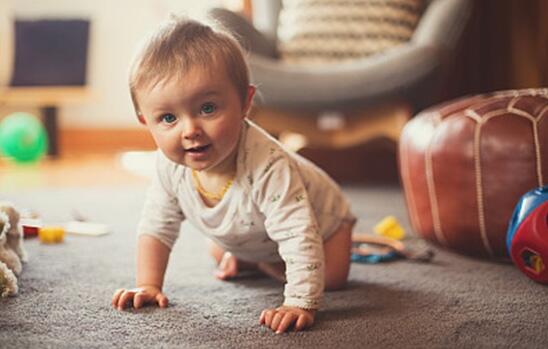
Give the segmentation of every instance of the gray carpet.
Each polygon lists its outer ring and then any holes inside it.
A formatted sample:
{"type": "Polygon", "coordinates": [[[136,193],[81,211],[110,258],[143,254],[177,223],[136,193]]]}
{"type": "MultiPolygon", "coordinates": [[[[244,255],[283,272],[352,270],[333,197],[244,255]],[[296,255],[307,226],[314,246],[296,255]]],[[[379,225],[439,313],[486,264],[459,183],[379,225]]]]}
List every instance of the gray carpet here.
{"type": "MultiPolygon", "coordinates": [[[[283,287],[268,279],[256,276],[224,283],[213,278],[213,264],[207,255],[205,240],[190,227],[184,231],[172,254],[165,288],[172,305],[165,310],[149,307],[139,311],[115,311],[110,306],[110,296],[116,288],[132,285],[134,280],[135,228],[145,189],[135,186],[19,192],[0,192],[0,199],[9,199],[21,207],[37,211],[49,222],[70,220],[72,209],[94,221],[109,223],[112,234],[97,238],[69,236],[61,245],[42,245],[36,240],[25,240],[31,258],[20,280],[20,293],[18,297],[0,300],[0,348],[219,348],[294,347],[299,348],[408,347],[433,348],[480,347],[548,347],[548,288],[532,282],[511,265],[481,261],[438,250],[434,264],[417,264],[402,260],[384,264],[370,265],[353,264],[348,289],[326,294],[326,307],[318,314],[315,326],[309,331],[277,335],[257,324],[261,309],[279,305],[283,287]]],[[[367,230],[384,215],[395,214],[409,228],[401,194],[398,188],[376,188],[346,187],[359,219],[358,230],[367,230]]]]}

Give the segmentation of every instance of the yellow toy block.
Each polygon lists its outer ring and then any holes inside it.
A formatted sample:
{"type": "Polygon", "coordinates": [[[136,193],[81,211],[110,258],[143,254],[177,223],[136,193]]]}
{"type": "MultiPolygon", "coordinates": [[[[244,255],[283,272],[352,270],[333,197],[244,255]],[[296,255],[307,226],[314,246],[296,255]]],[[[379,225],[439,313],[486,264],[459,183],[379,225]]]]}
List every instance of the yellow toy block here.
{"type": "Polygon", "coordinates": [[[394,216],[388,216],[384,218],[376,225],[375,224],[374,230],[376,234],[398,240],[402,240],[405,236],[405,231],[394,216]]]}
{"type": "Polygon", "coordinates": [[[39,230],[38,235],[41,242],[46,243],[59,243],[63,241],[64,239],[65,231],[62,227],[54,226],[47,226],[45,227],[41,227],[39,230]]]}

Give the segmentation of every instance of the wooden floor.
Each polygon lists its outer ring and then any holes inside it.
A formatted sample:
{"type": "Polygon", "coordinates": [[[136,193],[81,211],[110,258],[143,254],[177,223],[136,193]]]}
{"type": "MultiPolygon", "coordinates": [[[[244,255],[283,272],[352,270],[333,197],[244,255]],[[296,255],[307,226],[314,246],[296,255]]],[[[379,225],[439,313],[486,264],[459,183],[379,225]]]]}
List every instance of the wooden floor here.
{"type": "Polygon", "coordinates": [[[5,158],[0,158],[0,192],[15,191],[48,187],[67,187],[113,185],[147,183],[147,178],[130,172],[122,166],[121,153],[107,154],[85,154],[66,155],[54,160],[47,158],[33,164],[18,164],[5,158]]]}

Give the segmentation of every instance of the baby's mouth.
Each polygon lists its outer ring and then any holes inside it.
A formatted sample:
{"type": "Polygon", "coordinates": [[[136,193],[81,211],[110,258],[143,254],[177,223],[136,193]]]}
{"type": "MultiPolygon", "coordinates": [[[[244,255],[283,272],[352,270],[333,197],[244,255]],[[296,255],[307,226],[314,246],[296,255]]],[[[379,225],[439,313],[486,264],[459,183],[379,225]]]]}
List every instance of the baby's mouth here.
{"type": "Polygon", "coordinates": [[[210,146],[210,144],[205,145],[190,148],[186,148],[185,151],[191,153],[201,153],[206,151],[210,146]]]}

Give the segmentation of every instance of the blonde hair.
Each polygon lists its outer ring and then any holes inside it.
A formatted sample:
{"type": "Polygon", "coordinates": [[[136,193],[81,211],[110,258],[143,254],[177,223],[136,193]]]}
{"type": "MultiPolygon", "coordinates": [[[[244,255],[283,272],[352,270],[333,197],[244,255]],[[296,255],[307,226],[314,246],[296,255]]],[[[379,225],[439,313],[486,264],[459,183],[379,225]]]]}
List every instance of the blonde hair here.
{"type": "Polygon", "coordinates": [[[129,79],[129,85],[131,97],[136,113],[140,114],[136,93],[140,89],[152,87],[174,77],[182,79],[185,73],[197,66],[207,69],[213,65],[220,63],[224,65],[227,75],[234,85],[241,99],[242,106],[246,104],[249,82],[249,70],[241,46],[232,34],[215,23],[215,27],[187,18],[172,15],[169,20],[165,22],[142,43],[130,66],[129,79]]]}

